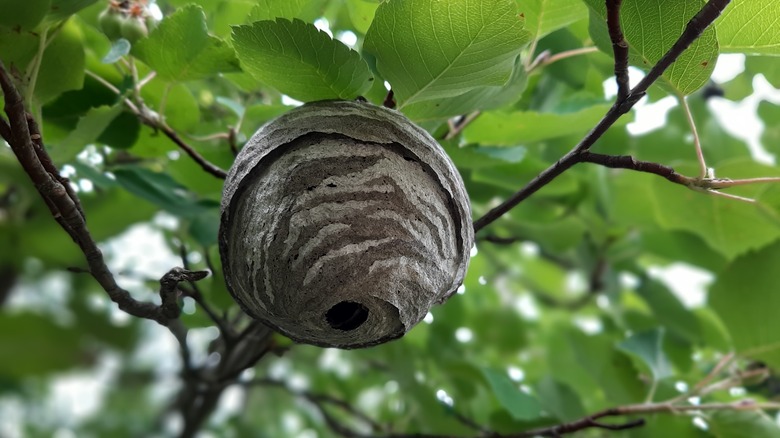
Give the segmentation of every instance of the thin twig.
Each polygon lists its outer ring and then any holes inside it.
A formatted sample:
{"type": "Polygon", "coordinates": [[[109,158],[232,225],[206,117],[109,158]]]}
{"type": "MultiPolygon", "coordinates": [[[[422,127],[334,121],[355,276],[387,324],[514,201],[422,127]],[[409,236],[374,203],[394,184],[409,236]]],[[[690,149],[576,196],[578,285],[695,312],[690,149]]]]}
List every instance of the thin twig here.
{"type": "Polygon", "coordinates": [[[725,178],[721,179],[716,178],[709,181],[709,186],[712,189],[723,189],[733,187],[763,183],[771,183],[780,182],[780,177],[758,177],[756,178],[739,179],[735,180],[725,178]]]}
{"type": "Polygon", "coordinates": [[[183,150],[205,171],[220,179],[225,179],[227,175],[227,172],[215,165],[211,163],[199,154],[189,145],[180,138],[177,133],[166,124],[158,123],[157,123],[151,127],[158,129],[183,150]]]}
{"type": "Polygon", "coordinates": [[[10,126],[6,120],[1,116],[0,117],[0,137],[2,137],[6,142],[10,143],[10,139],[12,135],[12,131],[10,126]]]}
{"type": "Polygon", "coordinates": [[[546,51],[539,55],[536,59],[529,67],[529,73],[541,68],[545,67],[568,58],[598,52],[598,48],[595,46],[589,46],[563,51],[555,54],[551,54],[547,51],[546,51]]]}
{"type": "MultiPolygon", "coordinates": [[[[547,250],[543,247],[539,246],[539,256],[551,262],[564,269],[574,269],[578,266],[570,260],[547,250]]],[[[529,241],[529,238],[519,236],[517,237],[502,237],[494,235],[485,235],[483,236],[478,236],[476,241],[484,241],[499,245],[510,245],[518,242],[529,241]]]]}
{"type": "MultiPolygon", "coordinates": [[[[546,51],[539,55],[527,68],[528,72],[541,68],[570,57],[597,52],[598,48],[594,46],[590,47],[584,47],[570,50],[551,55],[546,51]]],[[[450,140],[454,138],[458,135],[475,120],[481,115],[481,111],[477,110],[459,118],[456,122],[449,122],[449,129],[443,138],[446,140],[450,140]]]]}
{"type": "Polygon", "coordinates": [[[183,430],[179,436],[183,438],[189,438],[195,435],[216,407],[223,391],[230,386],[236,383],[243,371],[254,366],[267,352],[272,351],[273,344],[272,337],[273,331],[259,323],[255,322],[245,329],[241,336],[240,341],[231,343],[221,342],[225,340],[223,335],[215,341],[220,359],[216,366],[208,369],[202,368],[198,370],[197,378],[185,382],[174,407],[181,413],[184,423],[183,430]]]}
{"type": "Polygon", "coordinates": [[[696,184],[697,179],[684,176],[676,172],[673,168],[657,163],[638,160],[631,156],[625,155],[615,156],[595,153],[588,151],[584,151],[579,156],[579,161],[598,164],[606,167],[628,169],[641,172],[650,173],[663,177],[671,182],[689,187],[696,184]]]}
{"type": "Polygon", "coordinates": [[[394,92],[391,88],[388,92],[383,102],[383,106],[387,108],[394,109],[396,106],[396,101],[394,96],[394,92]]]}
{"type": "Polygon", "coordinates": [[[599,154],[588,151],[584,151],[580,154],[578,162],[586,162],[598,164],[611,168],[619,168],[654,174],[663,177],[671,182],[682,185],[695,191],[750,203],[756,203],[754,199],[718,191],[721,189],[750,184],[780,182],[780,177],[766,177],[737,180],[714,178],[689,177],[678,173],[672,168],[658,163],[637,160],[631,156],[622,155],[618,156],[599,154]]]}
{"type": "Polygon", "coordinates": [[[534,56],[538,43],[538,38],[534,37],[529,46],[527,50],[527,55],[524,60],[525,68],[526,71],[530,71],[531,67],[537,59],[534,56]]]}
{"type": "Polygon", "coordinates": [[[457,420],[468,427],[475,430],[479,432],[484,436],[496,436],[495,432],[481,425],[470,418],[469,418],[452,407],[447,410],[453,415],[453,417],[457,420]]]}
{"type": "Polygon", "coordinates": [[[606,0],[607,20],[607,25],[613,49],[614,59],[614,72],[617,85],[617,101],[622,101],[627,98],[630,90],[629,84],[628,67],[629,46],[625,39],[621,28],[620,15],[622,0],[606,0]]]}
{"type": "Polygon", "coordinates": [[[381,431],[382,427],[372,419],[362,412],[358,410],[346,401],[330,395],[304,390],[296,390],[289,387],[285,382],[268,378],[257,378],[242,384],[245,386],[268,386],[280,388],[295,396],[303,398],[316,405],[327,404],[335,406],[367,424],[375,431],[381,431]]]}
{"type": "Polygon", "coordinates": [[[722,357],[709,373],[701,381],[696,384],[692,390],[690,395],[696,395],[713,380],[720,374],[722,370],[726,367],[733,361],[735,357],[735,353],[731,352],[722,357]]]}
{"type": "Polygon", "coordinates": [[[229,126],[228,135],[227,139],[229,147],[234,157],[238,155],[237,138],[239,130],[240,125],[243,120],[239,120],[239,122],[236,127],[229,126]]]}
{"type": "Polygon", "coordinates": [[[450,140],[454,138],[458,135],[471,123],[481,114],[481,111],[475,111],[463,117],[458,120],[450,125],[450,128],[443,139],[450,140]]]}
{"type": "MultiPolygon", "coordinates": [[[[676,405],[669,403],[652,403],[623,406],[604,410],[575,421],[551,427],[535,429],[518,434],[505,435],[500,438],[528,438],[537,436],[550,437],[556,437],[561,435],[594,427],[604,428],[605,424],[596,422],[596,420],[608,417],[644,414],[667,413],[677,414],[687,412],[722,411],[726,410],[735,411],[750,411],[766,409],[780,410],[780,403],[773,402],[759,403],[752,400],[740,400],[732,403],[714,403],[698,405],[676,405]]],[[[642,424],[639,419],[621,426],[637,427],[642,424]]]]}
{"type": "Polygon", "coordinates": [[[175,131],[161,120],[160,116],[144,106],[142,102],[136,103],[126,97],[121,95],[119,89],[112,84],[93,72],[87,70],[86,74],[93,78],[106,87],[118,95],[131,111],[138,117],[141,122],[154,129],[162,132],[198,164],[205,171],[220,179],[225,179],[227,175],[225,171],[207,160],[203,157],[192,147],[179,137],[175,131]]]}
{"type": "Polygon", "coordinates": [[[53,216],[79,247],[85,256],[91,274],[98,282],[113,302],[117,303],[120,309],[134,316],[154,320],[165,326],[178,315],[174,283],[188,279],[196,280],[204,277],[207,273],[191,272],[175,267],[161,279],[161,298],[163,303],[160,307],[152,303],[136,301],[125,289],[119,287],[107,266],[101,252],[86,226],[86,221],[77,196],[66,187],[67,182],[57,171],[44,147],[37,125],[27,113],[21,95],[15,86],[3,63],[0,60],[0,84],[4,94],[5,106],[4,110],[8,118],[10,131],[5,139],[11,147],[18,160],[50,210],[53,216]]]}
{"type": "Polygon", "coordinates": [[[624,99],[617,100],[600,121],[575,147],[560,159],[538,175],[525,186],[474,222],[474,230],[478,231],[490,224],[568,169],[577,163],[582,162],[584,155],[594,144],[623,114],[627,113],[646,92],[647,90],[666,70],[704,31],[721,13],[731,0],[710,0],[687,24],[681,36],[648,73],[628,94],[624,99]]]}
{"type": "MultiPolygon", "coordinates": [[[[639,427],[645,424],[645,419],[633,419],[620,423],[607,423],[600,421],[609,417],[622,417],[646,414],[668,413],[677,415],[685,413],[697,414],[708,411],[739,411],[780,410],[780,402],[759,402],[749,399],[745,399],[732,402],[719,402],[696,405],[690,404],[678,404],[678,397],[671,401],[625,405],[602,410],[573,421],[516,433],[504,434],[489,431],[469,419],[459,415],[458,420],[481,433],[473,438],[511,438],[556,437],[589,429],[600,429],[616,431],[639,427]]],[[[389,429],[378,424],[347,402],[327,395],[316,395],[310,392],[294,390],[281,381],[265,378],[259,378],[241,384],[245,386],[270,386],[284,389],[293,395],[302,397],[312,402],[322,414],[326,423],[334,432],[343,437],[356,438],[452,438],[452,435],[445,435],[421,433],[377,433],[389,429]],[[372,434],[361,433],[341,423],[327,412],[323,404],[332,404],[340,408],[352,416],[370,425],[375,433],[372,434]]]]}
{"type": "Polygon", "coordinates": [[[191,352],[187,340],[188,330],[180,320],[176,320],[169,323],[168,327],[170,331],[175,337],[180,348],[180,353],[182,358],[183,368],[183,375],[185,379],[190,378],[194,372],[191,356],[191,352]]]}
{"type": "Polygon", "coordinates": [[[38,78],[40,68],[47,44],[48,26],[40,34],[37,52],[34,58],[33,57],[31,68],[28,69],[28,81],[29,81],[25,96],[25,102],[28,107],[32,109],[32,101],[38,78]]]}
{"type": "MultiPolygon", "coordinates": [[[[193,299],[216,325],[226,342],[230,343],[235,336],[235,334],[231,326],[227,324],[225,320],[218,315],[211,306],[204,298],[200,289],[196,282],[189,282],[192,290],[183,290],[187,296],[193,299]]],[[[184,244],[179,245],[179,254],[182,261],[182,264],[185,269],[190,269],[187,254],[187,250],[184,244]]],[[[213,276],[215,271],[209,262],[209,268],[213,276]]]]}
{"type": "Polygon", "coordinates": [[[765,378],[769,376],[769,371],[765,368],[759,368],[734,375],[700,389],[698,393],[701,395],[706,395],[717,391],[721,391],[743,385],[745,380],[757,377],[765,378]]]}
{"type": "Polygon", "coordinates": [[[696,126],[690,107],[685,96],[680,95],[677,96],[692,134],[697,159],[699,166],[699,178],[704,180],[708,175],[708,168],[704,157],[699,135],[696,126]]]}

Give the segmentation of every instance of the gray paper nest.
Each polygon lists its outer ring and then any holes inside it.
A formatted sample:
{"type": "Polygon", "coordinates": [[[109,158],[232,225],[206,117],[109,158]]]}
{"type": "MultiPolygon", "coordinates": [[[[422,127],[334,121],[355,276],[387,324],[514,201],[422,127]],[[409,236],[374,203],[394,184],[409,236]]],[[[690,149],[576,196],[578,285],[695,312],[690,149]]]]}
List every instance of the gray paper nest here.
{"type": "Polygon", "coordinates": [[[369,346],[397,339],[422,320],[433,305],[443,303],[463,281],[474,239],[469,201],[460,175],[437,141],[398,112],[362,102],[328,101],[307,104],[292,110],[262,127],[239,153],[224,185],[219,244],[228,289],[244,311],[297,341],[328,347],[356,348],[369,346]]]}

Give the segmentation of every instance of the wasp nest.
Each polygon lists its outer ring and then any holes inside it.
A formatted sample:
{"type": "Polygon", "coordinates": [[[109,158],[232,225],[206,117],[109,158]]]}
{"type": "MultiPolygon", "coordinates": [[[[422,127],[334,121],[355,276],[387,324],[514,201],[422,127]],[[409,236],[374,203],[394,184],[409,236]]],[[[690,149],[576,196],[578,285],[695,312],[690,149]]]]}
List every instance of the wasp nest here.
{"type": "Polygon", "coordinates": [[[429,134],[395,111],[361,102],[331,101],[307,104],[293,110],[263,126],[248,142],[231,168],[224,187],[219,238],[221,256],[228,289],[244,311],[295,340],[327,347],[358,348],[382,343],[400,337],[423,319],[431,307],[446,300],[463,282],[473,241],[470,205],[463,182],[451,160],[429,134]]]}

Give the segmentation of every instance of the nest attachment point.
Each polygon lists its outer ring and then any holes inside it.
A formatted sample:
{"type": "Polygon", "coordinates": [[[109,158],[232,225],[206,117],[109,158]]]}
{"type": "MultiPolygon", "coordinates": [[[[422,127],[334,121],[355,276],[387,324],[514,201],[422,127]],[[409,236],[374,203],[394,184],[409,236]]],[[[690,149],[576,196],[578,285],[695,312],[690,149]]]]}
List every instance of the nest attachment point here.
{"type": "Polygon", "coordinates": [[[461,178],[448,156],[430,135],[396,111],[363,102],[327,101],[307,104],[294,109],[261,127],[240,152],[226,179],[221,208],[219,243],[227,288],[244,311],[295,340],[327,347],[356,348],[379,344],[402,336],[425,317],[430,308],[451,296],[463,281],[474,237],[469,201],[461,178]]]}

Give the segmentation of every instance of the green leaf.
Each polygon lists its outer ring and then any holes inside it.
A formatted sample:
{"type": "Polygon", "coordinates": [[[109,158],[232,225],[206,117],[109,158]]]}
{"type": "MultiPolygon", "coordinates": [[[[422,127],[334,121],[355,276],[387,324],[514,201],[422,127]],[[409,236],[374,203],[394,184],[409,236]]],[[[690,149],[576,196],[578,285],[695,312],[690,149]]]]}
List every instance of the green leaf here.
{"type": "Polygon", "coordinates": [[[521,111],[505,113],[501,112],[491,112],[482,114],[464,130],[464,137],[470,142],[483,143],[499,146],[514,146],[574,134],[584,134],[596,124],[609,109],[609,105],[600,104],[569,113],[543,113],[532,111],[521,111]]]}
{"type": "Polygon", "coordinates": [[[32,0],[28,1],[10,0],[0,0],[0,11],[3,11],[0,15],[0,26],[5,26],[9,28],[18,28],[24,30],[34,29],[42,20],[49,11],[51,4],[51,0],[32,0]]]}
{"type": "Polygon", "coordinates": [[[509,80],[516,57],[529,38],[523,30],[514,2],[510,0],[488,0],[477,2],[460,1],[444,2],[432,0],[409,0],[382,3],[377,10],[372,24],[365,38],[364,49],[376,57],[378,70],[392,85],[400,109],[415,102],[457,96],[478,87],[503,85],[509,80]]]}
{"type": "Polygon", "coordinates": [[[48,22],[55,22],[64,19],[97,2],[99,0],[52,0],[49,14],[46,18],[48,22]]]}
{"type": "MultiPolygon", "coordinates": [[[[632,429],[630,435],[627,434],[623,436],[630,436],[630,438],[656,438],[663,437],[686,438],[713,438],[710,434],[700,429],[692,420],[689,416],[682,416],[662,414],[652,414],[643,417],[646,421],[644,426],[632,429]]],[[[670,397],[678,394],[669,394],[670,397]]]]}
{"type": "Polygon", "coordinates": [[[640,381],[630,359],[613,345],[612,341],[603,336],[588,336],[578,330],[570,329],[568,333],[568,347],[573,350],[573,362],[563,365],[569,367],[574,363],[583,368],[610,402],[610,404],[633,403],[641,399],[646,393],[645,387],[640,381]]]}
{"type": "Polygon", "coordinates": [[[718,438],[775,438],[780,436],[780,426],[764,412],[748,411],[736,411],[722,410],[714,412],[709,421],[710,428],[714,436],[718,438]]]}
{"type": "Polygon", "coordinates": [[[65,91],[81,89],[84,83],[85,57],[83,41],[81,31],[74,22],[68,21],[51,41],[45,50],[35,88],[35,96],[42,104],[54,99],[65,91]]]}
{"type": "Polygon", "coordinates": [[[696,342],[700,340],[701,336],[698,321],[694,314],[684,307],[677,297],[667,288],[661,283],[655,280],[648,279],[641,284],[637,291],[649,306],[658,321],[666,328],[675,332],[690,342],[696,342]]]}
{"type": "MultiPolygon", "coordinates": [[[[200,109],[198,102],[192,94],[191,88],[187,87],[184,83],[168,84],[162,81],[151,81],[141,90],[141,94],[147,104],[151,109],[164,108],[164,114],[161,114],[169,125],[180,131],[186,132],[199,126],[200,122],[200,109]]],[[[173,144],[162,136],[161,140],[173,147],[173,144]]],[[[147,145],[139,142],[140,148],[135,148],[138,152],[147,145]]],[[[155,131],[154,135],[158,135],[155,131]]]]}
{"type": "Polygon", "coordinates": [[[221,39],[209,35],[204,12],[199,6],[191,5],[178,10],[173,14],[165,18],[149,36],[139,41],[133,49],[132,53],[151,67],[163,79],[171,81],[184,81],[202,79],[221,73],[240,70],[233,50],[221,39]]]}
{"type": "Polygon", "coordinates": [[[377,0],[347,0],[347,8],[350,18],[350,20],[357,31],[363,34],[367,32],[372,22],[380,2],[377,0]]]}
{"type": "MultiPolygon", "coordinates": [[[[37,217],[28,219],[17,227],[10,229],[14,235],[11,245],[3,248],[11,248],[6,255],[15,258],[35,257],[49,264],[65,267],[80,263],[83,259],[83,254],[69,236],[52,219],[47,212],[46,216],[38,215],[37,217]]],[[[87,215],[91,235],[98,242],[118,234],[128,228],[131,224],[149,220],[156,211],[148,203],[139,202],[137,198],[122,190],[107,190],[96,196],[81,196],[82,206],[87,215]]],[[[0,256],[6,257],[5,250],[0,256]]],[[[0,226],[0,232],[5,229],[0,226]]]]}
{"type": "Polygon", "coordinates": [[[192,194],[167,174],[155,172],[137,166],[126,166],[112,170],[117,182],[128,191],[142,198],[175,215],[186,217],[196,217],[207,212],[216,206],[197,201],[192,194]]]}
{"type": "Polygon", "coordinates": [[[80,118],[76,127],[63,141],[50,148],[51,156],[55,163],[64,163],[72,160],[88,145],[95,142],[111,123],[123,110],[123,106],[119,105],[112,106],[114,107],[103,106],[92,108],[88,111],[86,115],[80,118]]]}
{"type": "Polygon", "coordinates": [[[565,27],[574,22],[584,19],[587,15],[587,9],[581,0],[517,0],[520,15],[525,17],[526,25],[526,29],[533,35],[532,39],[539,39],[548,34],[558,29],[565,27]]]}
{"type": "Polygon", "coordinates": [[[78,363],[80,356],[80,337],[78,332],[71,327],[65,327],[55,324],[50,316],[25,313],[18,314],[4,314],[0,320],[0,350],[13,354],[13,360],[6,360],[0,361],[0,379],[9,377],[16,378],[54,371],[74,366],[78,363]]]}
{"type": "Polygon", "coordinates": [[[640,359],[650,370],[655,381],[657,381],[672,375],[672,366],[663,349],[663,343],[665,332],[661,327],[650,331],[635,334],[618,344],[618,348],[640,359]]]}
{"type": "Polygon", "coordinates": [[[84,178],[92,182],[98,189],[107,189],[117,187],[118,185],[116,181],[102,172],[88,164],[79,161],[75,161],[70,163],[76,171],[77,178],[84,178]]]}
{"type": "Polygon", "coordinates": [[[476,339],[485,339],[490,341],[496,350],[510,353],[518,351],[525,347],[528,341],[528,329],[522,318],[518,317],[517,313],[510,309],[502,308],[497,308],[493,309],[486,309],[478,313],[477,320],[491,321],[491,324],[476,324],[473,330],[476,339]]]}
{"type": "MultiPolygon", "coordinates": [[[[727,261],[722,255],[709,247],[701,237],[690,232],[661,230],[654,226],[650,229],[644,230],[642,234],[642,246],[645,251],[656,256],[662,257],[671,262],[678,261],[700,267],[713,272],[718,272],[726,265],[727,261]]],[[[646,200],[641,198],[642,194],[629,189],[626,196],[640,197],[629,204],[627,208],[638,207],[646,200]]],[[[684,332],[691,334],[690,330],[694,328],[685,322],[686,318],[677,315],[669,318],[682,323],[678,328],[684,332]],[[689,326],[684,330],[682,326],[689,326]]],[[[676,315],[674,311],[667,312],[662,310],[668,306],[662,304],[657,310],[667,315],[676,315]]],[[[643,210],[653,219],[654,213],[653,206],[649,206],[652,208],[643,210]]],[[[654,307],[657,317],[661,317],[654,307]]],[[[666,292],[661,295],[669,293],[668,289],[664,288],[666,292]]],[[[648,301],[649,305],[653,308],[653,304],[648,301]]],[[[672,294],[673,299],[679,302],[672,294]]],[[[620,184],[618,179],[615,184],[620,184]]],[[[648,290],[648,295],[652,294],[648,290]]],[[[644,293],[640,290],[640,294],[644,293]]]]}
{"type": "Polygon", "coordinates": [[[248,17],[247,22],[254,22],[264,20],[274,20],[277,18],[285,18],[290,20],[297,18],[306,21],[315,19],[319,12],[312,13],[316,8],[318,2],[315,0],[288,0],[284,1],[274,0],[258,0],[248,17]]]}
{"type": "Polygon", "coordinates": [[[275,21],[261,21],[248,25],[233,27],[233,40],[236,51],[243,67],[257,79],[298,100],[311,101],[330,99],[352,99],[368,89],[372,80],[368,66],[358,53],[350,49],[342,43],[329,37],[325,32],[317,30],[313,25],[296,19],[292,21],[280,18],[275,21]]]}
{"type": "Polygon", "coordinates": [[[0,58],[7,67],[14,67],[20,70],[24,70],[29,62],[35,54],[38,46],[38,39],[32,32],[18,32],[0,25],[0,58]]]}
{"type": "Polygon", "coordinates": [[[103,58],[101,61],[106,64],[112,64],[118,61],[123,57],[130,53],[131,45],[129,41],[123,38],[120,38],[112,43],[112,45],[109,51],[103,58]]]}
{"type": "MultiPolygon", "coordinates": [[[[549,73],[550,77],[558,80],[575,90],[587,90],[598,96],[603,95],[603,84],[604,78],[597,71],[596,63],[608,63],[612,65],[611,59],[604,54],[599,52],[569,57],[544,66],[545,74],[549,73]],[[592,87],[592,91],[587,89],[592,87]]],[[[573,33],[577,29],[569,27],[560,29],[548,35],[538,42],[536,51],[543,54],[546,50],[549,54],[563,53],[567,51],[585,48],[584,44],[592,44],[586,39],[584,43],[581,36],[577,36],[573,33]]],[[[587,15],[587,8],[580,1],[580,6],[584,7],[581,18],[587,15]]],[[[576,26],[587,28],[587,24],[584,22],[576,26]]],[[[607,71],[613,71],[612,67],[607,71]]]]}
{"type": "Polygon", "coordinates": [[[415,121],[434,120],[469,113],[476,110],[484,110],[495,109],[520,99],[527,83],[527,74],[519,56],[509,80],[502,86],[495,86],[477,87],[458,96],[424,101],[411,104],[406,106],[403,111],[408,117],[415,121]]]}
{"type": "MultiPolygon", "coordinates": [[[[196,2],[203,7],[207,17],[209,30],[215,36],[224,39],[228,38],[232,30],[231,27],[237,24],[252,22],[248,18],[249,14],[257,7],[261,7],[256,0],[203,0],[196,2]]],[[[287,3],[285,2],[277,1],[276,3],[287,3]]]]}
{"type": "MultiPolygon", "coordinates": [[[[731,80],[722,84],[720,84],[723,91],[723,97],[729,100],[736,101],[740,101],[751,95],[753,92],[753,87],[752,83],[753,79],[753,75],[748,72],[747,61],[746,62],[746,71],[739,74],[731,80]]],[[[752,59],[757,57],[751,57],[747,59],[752,59]]]]}
{"type": "MultiPolygon", "coordinates": [[[[689,20],[704,6],[704,0],[659,0],[654,2],[642,1],[626,2],[621,9],[621,23],[625,38],[629,45],[629,60],[631,64],[646,70],[655,65],[680,36],[689,20]]],[[[701,37],[694,41],[663,74],[661,84],[672,90],[675,94],[686,95],[692,93],[707,83],[714,69],[719,51],[714,27],[709,27],[702,33],[701,37]]],[[[606,11],[605,2],[598,0],[585,0],[594,15],[591,18],[591,36],[601,50],[611,55],[613,53],[606,27],[606,11]]]]}
{"type": "MultiPolygon", "coordinates": [[[[757,205],[753,205],[719,196],[694,191],[653,176],[651,184],[650,202],[654,210],[659,225],[666,230],[685,230],[700,236],[709,246],[730,260],[752,249],[760,248],[780,237],[780,228],[776,220],[766,214],[768,208],[763,201],[757,205]]],[[[752,176],[774,176],[778,170],[746,159],[734,161],[718,167],[719,176],[733,178],[746,178],[752,176]]],[[[730,189],[728,192],[744,196],[755,197],[759,192],[761,186],[751,186],[740,190],[730,189]]],[[[695,166],[676,166],[677,171],[687,175],[696,174],[695,166]]]]}
{"type": "MultiPolygon", "coordinates": [[[[498,166],[488,169],[479,169],[472,174],[473,181],[488,183],[511,191],[516,190],[544,170],[546,163],[531,159],[526,159],[521,162],[514,165],[506,165],[498,166]]],[[[545,197],[550,196],[559,196],[571,194],[578,189],[577,180],[570,174],[564,174],[543,188],[537,196],[545,197]]]]}
{"type": "Polygon", "coordinates": [[[481,368],[482,373],[493,392],[495,396],[507,412],[516,420],[530,420],[537,419],[541,414],[541,406],[538,400],[534,397],[520,390],[517,383],[513,382],[504,372],[489,368],[481,368]]]}
{"type": "Polygon", "coordinates": [[[191,223],[188,230],[191,236],[202,246],[207,247],[216,244],[220,220],[219,209],[213,209],[203,214],[201,214],[195,217],[191,223]]]}
{"type": "Polygon", "coordinates": [[[749,73],[751,78],[757,74],[762,74],[773,87],[780,88],[780,65],[777,58],[772,56],[748,56],[745,61],[745,73],[749,73]]]}
{"type": "Polygon", "coordinates": [[[563,422],[573,421],[584,416],[586,412],[578,394],[569,386],[556,380],[548,375],[541,380],[537,386],[537,391],[539,399],[543,408],[554,416],[559,420],[563,422]]]}
{"type": "Polygon", "coordinates": [[[775,0],[733,0],[726,8],[715,24],[721,51],[728,53],[765,54],[780,55],[780,27],[778,27],[778,17],[780,17],[780,3],[775,0]]]}
{"type": "Polygon", "coordinates": [[[765,123],[765,128],[761,136],[762,145],[771,153],[777,154],[780,150],[780,106],[768,101],[760,101],[758,107],[758,116],[765,123]]]}
{"type": "Polygon", "coordinates": [[[97,139],[97,143],[101,143],[116,149],[129,149],[133,147],[138,139],[141,127],[141,124],[137,116],[128,111],[120,113],[117,117],[113,119],[109,125],[97,139]]]}
{"type": "Polygon", "coordinates": [[[704,344],[712,348],[716,351],[723,352],[731,351],[733,348],[728,331],[720,319],[711,307],[703,307],[695,311],[701,330],[704,344]]]}
{"type": "Polygon", "coordinates": [[[780,306],[780,293],[778,293],[777,268],[780,264],[780,243],[776,243],[738,258],[721,273],[710,291],[709,302],[728,330],[737,352],[744,356],[763,361],[773,368],[780,367],[780,321],[776,316],[776,311],[780,306]]]}

